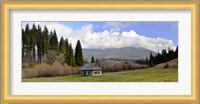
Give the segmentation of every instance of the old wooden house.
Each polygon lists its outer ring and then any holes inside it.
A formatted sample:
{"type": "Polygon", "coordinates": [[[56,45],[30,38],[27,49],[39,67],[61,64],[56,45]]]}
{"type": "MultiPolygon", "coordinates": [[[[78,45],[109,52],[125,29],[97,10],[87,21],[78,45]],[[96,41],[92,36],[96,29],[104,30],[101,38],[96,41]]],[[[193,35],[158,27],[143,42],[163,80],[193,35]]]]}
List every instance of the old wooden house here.
{"type": "Polygon", "coordinates": [[[102,75],[102,70],[103,70],[101,66],[97,63],[87,63],[89,64],[85,64],[81,69],[81,71],[82,75],[87,76],[97,76],[102,75]]]}

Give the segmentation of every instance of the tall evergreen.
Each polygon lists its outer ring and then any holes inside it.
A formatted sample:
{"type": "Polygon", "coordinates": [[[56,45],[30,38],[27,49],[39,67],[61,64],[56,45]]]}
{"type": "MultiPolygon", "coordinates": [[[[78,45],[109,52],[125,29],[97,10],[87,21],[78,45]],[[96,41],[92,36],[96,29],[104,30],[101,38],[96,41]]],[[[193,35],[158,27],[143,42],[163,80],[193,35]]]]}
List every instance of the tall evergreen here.
{"type": "Polygon", "coordinates": [[[37,29],[35,23],[33,23],[32,28],[30,32],[31,33],[30,38],[31,42],[30,40],[31,45],[30,49],[31,51],[31,55],[32,53],[31,57],[31,61],[34,62],[35,62],[36,56],[35,45],[36,47],[36,39],[37,29]]]}
{"type": "Polygon", "coordinates": [[[30,61],[30,59],[31,53],[30,55],[31,51],[31,50],[30,46],[31,48],[30,41],[30,33],[29,24],[27,24],[25,28],[24,41],[23,40],[25,47],[25,61],[28,61],[26,62],[30,61]]]}
{"type": "Polygon", "coordinates": [[[42,47],[42,54],[43,56],[46,52],[47,54],[47,51],[50,47],[49,43],[50,41],[49,32],[47,27],[45,25],[42,35],[43,35],[42,39],[43,37],[42,42],[43,42],[42,47]]]}
{"type": "Polygon", "coordinates": [[[150,66],[154,66],[154,55],[153,57],[152,53],[150,53],[149,64],[150,66]]]}
{"type": "Polygon", "coordinates": [[[38,60],[36,60],[40,63],[41,63],[42,53],[42,31],[40,26],[38,24],[38,30],[36,36],[36,42],[37,50],[37,54],[38,60]]]}
{"type": "Polygon", "coordinates": [[[95,62],[94,57],[95,56],[92,56],[91,61],[91,63],[94,63],[95,62]]]}
{"type": "Polygon", "coordinates": [[[53,39],[54,45],[53,49],[57,51],[58,51],[58,40],[56,31],[54,29],[53,35],[53,39]]]}
{"type": "Polygon", "coordinates": [[[162,61],[160,62],[167,62],[168,60],[168,58],[166,49],[163,49],[162,52],[162,61]]]}
{"type": "Polygon", "coordinates": [[[81,44],[79,39],[77,42],[77,44],[75,50],[75,62],[77,66],[82,66],[84,63],[82,51],[82,49],[81,44]]]}
{"type": "Polygon", "coordinates": [[[175,58],[178,58],[178,45],[175,51],[175,58]]]}
{"type": "Polygon", "coordinates": [[[23,55],[25,55],[26,43],[25,38],[26,38],[24,29],[22,29],[22,60],[24,63],[25,59],[24,60],[25,56],[23,55]]]}
{"type": "Polygon", "coordinates": [[[65,64],[66,62],[69,66],[70,64],[70,54],[69,53],[70,49],[67,37],[65,40],[65,64]]]}
{"type": "Polygon", "coordinates": [[[65,52],[65,42],[63,38],[64,37],[61,37],[59,45],[59,51],[64,54],[65,52]]]}
{"type": "Polygon", "coordinates": [[[57,35],[55,29],[53,33],[51,30],[50,35],[50,49],[53,50],[58,51],[58,40],[57,35]]]}
{"type": "Polygon", "coordinates": [[[54,32],[50,31],[50,35],[49,33],[50,37],[49,43],[50,43],[49,49],[52,50],[53,50],[54,45],[54,41],[53,37],[54,39],[53,33],[54,32]]]}
{"type": "Polygon", "coordinates": [[[72,45],[70,43],[69,48],[69,52],[70,60],[69,58],[70,64],[70,66],[75,67],[76,66],[74,57],[73,52],[72,45]]]}
{"type": "Polygon", "coordinates": [[[168,49],[168,56],[167,54],[168,58],[168,62],[169,61],[173,59],[175,59],[175,53],[173,49],[169,48],[168,49]]]}
{"type": "Polygon", "coordinates": [[[162,58],[161,60],[162,57],[160,53],[158,52],[156,56],[156,62],[157,60],[156,64],[162,63],[161,62],[162,58]]]}

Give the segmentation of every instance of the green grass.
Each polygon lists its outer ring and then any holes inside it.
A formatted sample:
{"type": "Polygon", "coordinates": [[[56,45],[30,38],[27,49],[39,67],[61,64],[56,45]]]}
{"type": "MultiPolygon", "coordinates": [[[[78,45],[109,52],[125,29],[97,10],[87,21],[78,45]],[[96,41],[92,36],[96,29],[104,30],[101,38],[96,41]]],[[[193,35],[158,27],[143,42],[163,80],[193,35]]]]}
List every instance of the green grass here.
{"type": "Polygon", "coordinates": [[[151,68],[147,69],[131,70],[116,72],[111,72],[103,73],[103,75],[99,76],[88,76],[76,75],[72,75],[57,77],[47,77],[35,78],[31,78],[23,79],[23,82],[177,82],[178,80],[178,69],[172,68],[162,69],[158,69],[151,68]]]}

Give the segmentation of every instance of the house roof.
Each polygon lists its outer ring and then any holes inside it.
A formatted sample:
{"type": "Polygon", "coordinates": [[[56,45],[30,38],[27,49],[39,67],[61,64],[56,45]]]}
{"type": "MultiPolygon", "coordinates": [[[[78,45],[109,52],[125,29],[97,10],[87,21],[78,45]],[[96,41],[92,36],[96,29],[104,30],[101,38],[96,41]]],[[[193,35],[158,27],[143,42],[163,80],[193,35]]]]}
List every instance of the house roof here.
{"type": "Polygon", "coordinates": [[[99,64],[95,63],[87,63],[89,64],[85,64],[81,69],[82,70],[103,70],[100,66],[99,64]]]}

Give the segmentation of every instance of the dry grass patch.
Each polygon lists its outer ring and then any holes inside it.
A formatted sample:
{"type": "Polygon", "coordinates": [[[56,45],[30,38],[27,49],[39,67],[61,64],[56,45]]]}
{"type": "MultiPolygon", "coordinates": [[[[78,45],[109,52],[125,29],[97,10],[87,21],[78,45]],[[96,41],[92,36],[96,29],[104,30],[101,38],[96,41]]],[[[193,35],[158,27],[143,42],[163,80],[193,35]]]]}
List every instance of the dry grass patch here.
{"type": "Polygon", "coordinates": [[[67,64],[63,65],[62,64],[58,62],[55,62],[51,65],[43,63],[38,65],[37,65],[33,68],[23,68],[22,70],[22,74],[23,78],[28,78],[43,77],[49,77],[62,76],[75,74],[79,74],[80,72],[80,67],[74,67],[76,68],[66,65],[67,64]]]}

